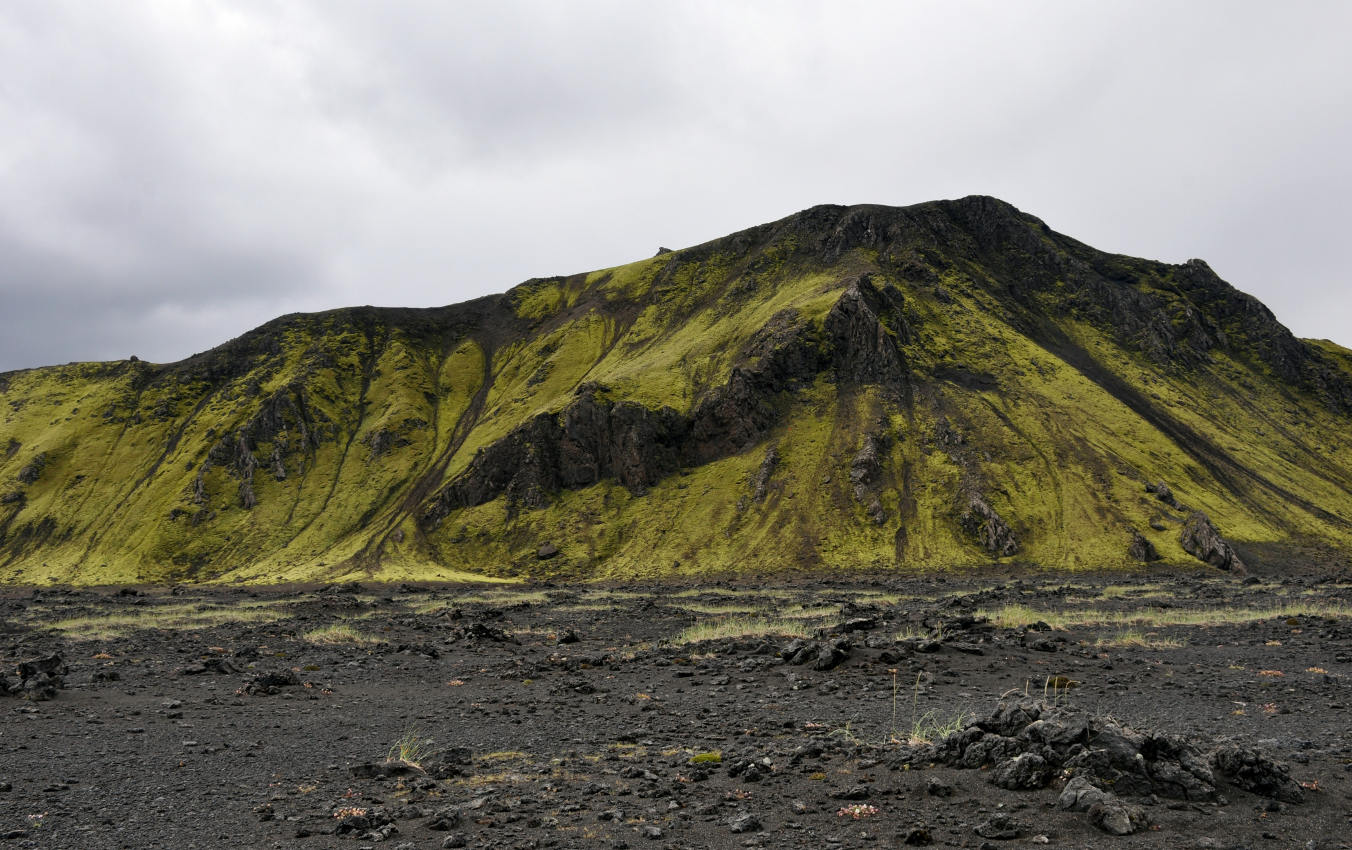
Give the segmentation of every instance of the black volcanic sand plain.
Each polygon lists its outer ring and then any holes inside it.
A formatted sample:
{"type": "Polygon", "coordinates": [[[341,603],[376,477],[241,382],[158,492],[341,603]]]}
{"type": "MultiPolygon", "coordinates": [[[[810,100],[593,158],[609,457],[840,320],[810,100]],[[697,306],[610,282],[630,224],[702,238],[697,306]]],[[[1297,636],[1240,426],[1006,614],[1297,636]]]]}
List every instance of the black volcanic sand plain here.
{"type": "Polygon", "coordinates": [[[8,589],[0,597],[0,652],[8,695],[0,696],[0,847],[83,848],[389,848],[1052,847],[1336,848],[1352,846],[1352,575],[1253,578],[1139,573],[1129,576],[945,576],[683,586],[347,586],[251,590],[208,588],[8,589]],[[19,665],[56,654],[47,675],[31,665],[25,691],[19,665]]]}

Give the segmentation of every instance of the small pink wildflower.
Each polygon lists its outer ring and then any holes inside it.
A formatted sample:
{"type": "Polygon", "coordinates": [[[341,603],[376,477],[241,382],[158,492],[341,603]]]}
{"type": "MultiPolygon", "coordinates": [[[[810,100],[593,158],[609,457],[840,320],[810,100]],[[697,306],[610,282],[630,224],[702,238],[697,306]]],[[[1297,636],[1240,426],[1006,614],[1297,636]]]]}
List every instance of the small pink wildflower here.
{"type": "Polygon", "coordinates": [[[874,806],[866,804],[852,804],[841,807],[836,813],[838,817],[850,817],[855,820],[873,816],[879,814],[879,809],[874,806]]]}

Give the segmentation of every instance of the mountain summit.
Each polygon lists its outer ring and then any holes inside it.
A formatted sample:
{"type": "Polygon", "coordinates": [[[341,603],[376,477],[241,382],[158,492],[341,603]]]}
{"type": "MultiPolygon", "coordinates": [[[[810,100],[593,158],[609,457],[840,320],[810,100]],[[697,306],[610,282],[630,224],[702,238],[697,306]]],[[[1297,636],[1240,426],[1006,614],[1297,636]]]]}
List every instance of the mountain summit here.
{"type": "Polygon", "coordinates": [[[649,577],[791,570],[957,568],[994,562],[1057,568],[1111,568],[1155,560],[1237,571],[1312,547],[1349,548],[1352,533],[1352,353],[1326,341],[1298,341],[1259,301],[1228,286],[1200,259],[1174,265],[1097,252],[993,197],[971,197],[904,207],[818,206],[773,223],[608,270],[525,282],[505,294],[437,309],[356,308],[282,317],[206,353],[167,366],[135,361],[76,364],[0,374],[0,582],[258,581],[487,576],[649,577]]]}

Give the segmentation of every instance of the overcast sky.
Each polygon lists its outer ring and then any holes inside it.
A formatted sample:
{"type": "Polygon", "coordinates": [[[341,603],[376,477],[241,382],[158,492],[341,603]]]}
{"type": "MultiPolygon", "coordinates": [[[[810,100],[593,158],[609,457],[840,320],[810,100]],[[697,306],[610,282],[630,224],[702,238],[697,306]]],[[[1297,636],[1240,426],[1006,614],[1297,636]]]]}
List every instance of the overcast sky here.
{"type": "Polygon", "coordinates": [[[768,221],[818,203],[908,204],[981,192],[1002,198],[1101,249],[1175,262],[1201,256],[1231,283],[1262,298],[1296,334],[1352,344],[1352,277],[1345,262],[1352,180],[1352,3],[1338,2],[760,2],[250,2],[8,0],[0,6],[0,370],[87,359],[174,360],[216,345],[282,313],[360,304],[435,306],[504,290],[526,278],[612,266],[768,221]]]}

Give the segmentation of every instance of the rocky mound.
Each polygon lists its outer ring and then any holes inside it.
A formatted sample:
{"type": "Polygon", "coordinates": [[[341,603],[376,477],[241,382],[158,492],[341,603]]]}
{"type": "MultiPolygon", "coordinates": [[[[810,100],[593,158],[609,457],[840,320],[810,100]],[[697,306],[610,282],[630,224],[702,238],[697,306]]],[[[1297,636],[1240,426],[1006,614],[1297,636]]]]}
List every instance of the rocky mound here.
{"type": "Polygon", "coordinates": [[[1189,801],[1216,801],[1225,782],[1239,789],[1286,803],[1301,803],[1303,790],[1286,769],[1254,749],[1214,744],[1204,752],[1205,743],[1178,736],[1135,731],[1109,718],[1094,717],[1034,700],[1025,699],[1001,703],[990,715],[930,746],[901,757],[907,765],[935,762],[966,769],[989,769],[989,782],[1006,790],[1036,790],[1054,786],[1061,789],[1055,805],[1064,810],[1086,813],[1090,823],[1110,834],[1127,835],[1148,827],[1149,819],[1144,807],[1130,802],[1131,798],[1159,798],[1189,801]]]}

